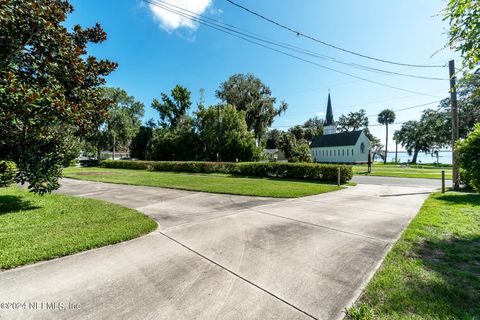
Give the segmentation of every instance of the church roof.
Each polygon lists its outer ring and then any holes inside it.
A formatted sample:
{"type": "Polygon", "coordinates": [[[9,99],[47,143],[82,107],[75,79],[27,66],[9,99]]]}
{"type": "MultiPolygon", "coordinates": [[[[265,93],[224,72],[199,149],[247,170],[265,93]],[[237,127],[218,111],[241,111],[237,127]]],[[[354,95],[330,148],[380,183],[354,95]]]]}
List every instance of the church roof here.
{"type": "Polygon", "coordinates": [[[356,130],[358,131],[344,132],[336,134],[324,135],[320,135],[315,137],[310,146],[311,148],[328,147],[347,146],[351,146],[355,145],[359,138],[363,130],[356,130]]]}
{"type": "Polygon", "coordinates": [[[326,117],[325,126],[329,126],[334,125],[333,111],[331,101],[330,92],[328,96],[327,108],[326,117]]]}

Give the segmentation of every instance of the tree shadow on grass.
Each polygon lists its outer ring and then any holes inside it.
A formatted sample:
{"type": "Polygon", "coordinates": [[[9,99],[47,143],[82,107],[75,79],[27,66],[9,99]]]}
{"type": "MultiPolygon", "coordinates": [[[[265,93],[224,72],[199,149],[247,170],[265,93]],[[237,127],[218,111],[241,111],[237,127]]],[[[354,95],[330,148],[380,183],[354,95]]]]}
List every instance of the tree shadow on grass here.
{"type": "Polygon", "coordinates": [[[460,204],[463,205],[467,205],[480,206],[480,194],[466,193],[468,192],[463,192],[461,193],[448,193],[441,195],[437,197],[438,200],[446,202],[452,205],[456,205],[460,204]]]}
{"type": "Polygon", "coordinates": [[[12,213],[21,211],[25,211],[39,209],[40,207],[32,205],[30,201],[26,201],[21,198],[21,197],[9,195],[4,195],[0,196],[0,215],[12,213]]]}
{"type": "Polygon", "coordinates": [[[408,291],[417,306],[422,306],[418,310],[428,311],[426,316],[435,318],[435,314],[441,318],[447,315],[460,319],[477,319],[480,315],[480,235],[476,234],[468,237],[430,240],[426,241],[414,248],[414,255],[420,260],[427,271],[434,272],[435,277],[412,277],[407,284],[408,291]]]}

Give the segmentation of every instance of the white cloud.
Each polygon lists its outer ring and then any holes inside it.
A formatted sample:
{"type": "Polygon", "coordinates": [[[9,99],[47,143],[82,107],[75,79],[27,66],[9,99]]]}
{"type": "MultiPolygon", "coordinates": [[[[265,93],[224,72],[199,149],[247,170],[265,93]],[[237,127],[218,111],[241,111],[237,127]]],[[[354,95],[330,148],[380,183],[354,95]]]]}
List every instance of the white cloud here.
{"type": "MultiPolygon", "coordinates": [[[[176,29],[182,28],[186,28],[191,30],[195,30],[198,28],[198,24],[190,19],[179,15],[175,13],[168,11],[160,7],[150,3],[149,7],[155,17],[159,22],[162,28],[168,31],[172,31],[176,29]]],[[[186,14],[191,14],[190,12],[197,14],[202,14],[209,7],[213,0],[163,0],[161,1],[172,5],[189,11],[191,11],[186,14]]],[[[174,7],[173,6],[171,10],[182,11],[174,7]]],[[[168,6],[161,3],[159,3],[163,6],[168,6]]]]}
{"type": "Polygon", "coordinates": [[[317,112],[315,115],[320,118],[324,116],[326,114],[323,112],[317,112]]]}

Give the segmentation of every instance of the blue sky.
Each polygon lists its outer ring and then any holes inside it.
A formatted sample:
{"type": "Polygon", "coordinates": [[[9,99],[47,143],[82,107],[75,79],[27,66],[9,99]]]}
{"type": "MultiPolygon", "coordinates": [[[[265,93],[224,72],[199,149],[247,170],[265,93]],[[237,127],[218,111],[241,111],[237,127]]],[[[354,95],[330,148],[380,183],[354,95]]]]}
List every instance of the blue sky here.
{"type": "MultiPolygon", "coordinates": [[[[122,88],[146,105],[145,119],[158,119],[158,114],[149,107],[153,98],[158,98],[161,92],[168,92],[178,83],[191,90],[195,108],[200,88],[205,89],[206,104],[216,104],[215,89],[233,73],[253,73],[272,89],[273,95],[289,104],[288,112],[276,120],[273,127],[285,129],[316,115],[322,116],[326,108],[327,96],[330,88],[335,120],[342,114],[364,108],[370,116],[386,108],[398,109],[436,101],[448,96],[448,81],[425,80],[374,73],[307,56],[302,57],[331,68],[392,86],[431,95],[425,96],[388,88],[343,75],[263,48],[202,25],[198,25],[157,8],[155,13],[150,5],[139,0],[71,0],[76,11],[67,19],[67,27],[75,25],[90,26],[98,21],[108,34],[108,40],[102,44],[90,46],[89,53],[101,58],[107,58],[119,63],[119,67],[108,79],[108,85],[122,88]]],[[[387,1],[383,0],[360,1],[356,0],[333,1],[303,0],[273,1],[235,0],[239,3],[287,25],[334,45],[379,58],[415,64],[444,64],[453,58],[458,58],[454,52],[444,48],[447,25],[440,16],[446,1],[422,0],[387,1]]],[[[175,5],[255,33],[276,41],[290,44],[344,61],[392,71],[448,79],[448,68],[424,69],[390,65],[367,60],[327,47],[288,32],[245,12],[223,0],[167,0],[175,5]]],[[[397,112],[397,122],[419,119],[423,107],[397,112]]],[[[376,115],[370,118],[371,131],[384,142],[384,127],[377,126],[376,115]]],[[[392,125],[391,133],[401,125],[392,125]]]]}

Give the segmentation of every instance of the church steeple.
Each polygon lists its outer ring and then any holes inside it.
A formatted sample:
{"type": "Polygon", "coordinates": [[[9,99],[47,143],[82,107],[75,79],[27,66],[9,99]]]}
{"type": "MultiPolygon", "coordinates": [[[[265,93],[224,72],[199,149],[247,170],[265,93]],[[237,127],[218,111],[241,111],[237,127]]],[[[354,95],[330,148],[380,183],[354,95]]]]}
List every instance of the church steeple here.
{"type": "Polygon", "coordinates": [[[330,92],[329,93],[328,97],[327,108],[326,119],[324,123],[323,134],[325,135],[336,134],[336,125],[334,121],[333,114],[333,110],[331,101],[330,92]]]}
{"type": "Polygon", "coordinates": [[[328,96],[327,108],[326,117],[325,126],[330,126],[334,125],[333,112],[331,101],[330,92],[328,96]]]}

